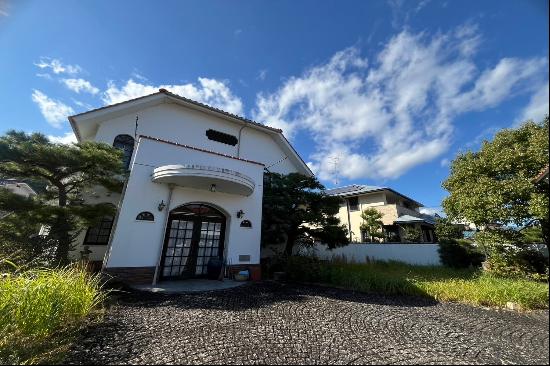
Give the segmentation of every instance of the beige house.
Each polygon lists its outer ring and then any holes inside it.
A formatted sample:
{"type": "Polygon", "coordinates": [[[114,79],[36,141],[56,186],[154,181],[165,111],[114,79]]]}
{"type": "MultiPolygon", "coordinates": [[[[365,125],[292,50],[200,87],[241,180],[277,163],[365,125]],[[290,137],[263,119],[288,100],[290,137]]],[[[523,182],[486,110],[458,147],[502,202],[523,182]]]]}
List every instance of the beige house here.
{"type": "Polygon", "coordinates": [[[424,205],[390,188],[361,185],[352,185],[328,190],[327,194],[343,198],[337,217],[348,227],[351,242],[369,242],[367,233],[361,232],[360,227],[363,221],[361,217],[362,211],[368,208],[374,208],[383,214],[383,228],[384,238],[380,242],[406,242],[405,237],[406,231],[411,228],[415,228],[421,232],[420,242],[430,243],[435,242],[434,227],[435,222],[433,217],[419,212],[419,208],[424,205]]]}

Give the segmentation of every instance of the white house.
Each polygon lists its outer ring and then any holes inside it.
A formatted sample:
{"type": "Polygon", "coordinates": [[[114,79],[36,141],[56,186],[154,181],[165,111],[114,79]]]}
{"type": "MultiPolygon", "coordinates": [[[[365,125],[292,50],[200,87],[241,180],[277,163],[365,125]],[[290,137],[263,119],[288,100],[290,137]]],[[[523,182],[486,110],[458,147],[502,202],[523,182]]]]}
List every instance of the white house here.
{"type": "Polygon", "coordinates": [[[156,93],[69,117],[73,129],[79,141],[97,141],[111,144],[124,150],[129,176],[122,194],[109,194],[103,191],[92,192],[87,199],[92,202],[110,202],[118,208],[115,217],[105,217],[99,226],[88,229],[78,240],[79,245],[72,253],[74,258],[85,252],[90,260],[102,263],[103,270],[128,282],[148,282],[204,276],[209,258],[222,258],[233,270],[250,269],[252,280],[260,278],[260,250],[263,184],[263,175],[266,170],[287,174],[293,171],[312,176],[311,171],[283,135],[281,131],[188,99],[161,89],[156,93]]]}

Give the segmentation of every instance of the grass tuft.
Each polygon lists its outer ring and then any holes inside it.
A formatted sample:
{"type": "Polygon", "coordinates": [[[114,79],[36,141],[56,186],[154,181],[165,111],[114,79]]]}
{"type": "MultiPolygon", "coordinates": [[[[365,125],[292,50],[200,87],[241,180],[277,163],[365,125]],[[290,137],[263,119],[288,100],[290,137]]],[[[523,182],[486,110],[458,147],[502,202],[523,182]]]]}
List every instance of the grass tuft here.
{"type": "Polygon", "coordinates": [[[62,349],[65,343],[63,339],[87,317],[105,298],[106,294],[102,290],[99,276],[88,273],[84,268],[77,266],[71,266],[60,269],[34,269],[25,271],[21,273],[7,274],[0,280],[0,362],[28,363],[41,362],[39,354],[52,352],[52,347],[62,349]]]}
{"type": "Polygon", "coordinates": [[[330,284],[364,292],[374,292],[387,294],[410,295],[429,297],[439,301],[453,301],[484,306],[505,307],[508,301],[518,304],[524,309],[547,309],[549,299],[548,284],[529,280],[497,277],[479,270],[471,269],[456,269],[440,266],[417,266],[396,262],[377,262],[361,264],[342,261],[324,262],[309,258],[299,257],[294,257],[289,260],[287,271],[290,279],[294,280],[330,284]]]}

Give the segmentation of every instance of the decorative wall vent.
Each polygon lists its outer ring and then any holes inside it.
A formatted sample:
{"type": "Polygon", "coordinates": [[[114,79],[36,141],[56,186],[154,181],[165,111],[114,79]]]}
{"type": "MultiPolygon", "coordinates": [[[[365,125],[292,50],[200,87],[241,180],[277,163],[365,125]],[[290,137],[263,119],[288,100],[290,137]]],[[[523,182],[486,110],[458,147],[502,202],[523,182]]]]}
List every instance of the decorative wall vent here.
{"type": "Polygon", "coordinates": [[[154,215],[150,212],[145,211],[140,213],[139,213],[136,218],[136,220],[143,221],[154,221],[154,215]]]}
{"type": "Polygon", "coordinates": [[[252,228],[252,225],[250,221],[248,220],[243,220],[242,222],[241,220],[240,227],[251,228],[252,228]]]}
{"type": "Polygon", "coordinates": [[[238,143],[238,139],[235,136],[218,131],[210,129],[206,131],[206,136],[207,136],[209,140],[211,140],[230,145],[234,146],[238,143]]]}

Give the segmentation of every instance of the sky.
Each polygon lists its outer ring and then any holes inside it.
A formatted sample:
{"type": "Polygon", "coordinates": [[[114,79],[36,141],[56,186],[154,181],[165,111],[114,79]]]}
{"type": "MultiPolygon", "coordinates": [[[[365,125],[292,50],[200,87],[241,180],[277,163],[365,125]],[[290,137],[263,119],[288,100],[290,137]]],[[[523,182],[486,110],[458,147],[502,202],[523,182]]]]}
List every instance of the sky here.
{"type": "Polygon", "coordinates": [[[280,128],[326,187],[360,184],[390,187],[426,205],[426,212],[438,210],[446,193],[441,184],[449,174],[449,164],[458,153],[478,149],[484,139],[490,139],[499,129],[516,127],[525,119],[541,120],[548,111],[548,0],[484,0],[256,1],[50,1],[0,0],[0,134],[10,129],[42,132],[58,143],[75,140],[66,116],[158,91],[160,87],[192,99],[280,128]]]}

